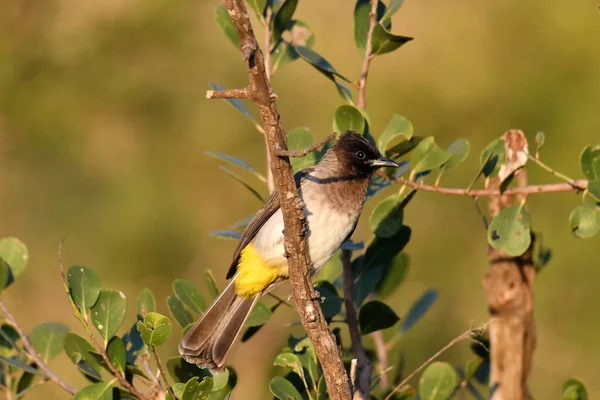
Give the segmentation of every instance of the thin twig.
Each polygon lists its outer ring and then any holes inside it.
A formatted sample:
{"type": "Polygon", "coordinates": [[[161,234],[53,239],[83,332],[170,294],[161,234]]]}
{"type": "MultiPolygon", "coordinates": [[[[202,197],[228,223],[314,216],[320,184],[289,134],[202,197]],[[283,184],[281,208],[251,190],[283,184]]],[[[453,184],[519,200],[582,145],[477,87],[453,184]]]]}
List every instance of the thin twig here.
{"type": "Polygon", "coordinates": [[[62,252],[64,241],[64,237],[59,244],[58,257],[61,279],[68,298],[73,310],[75,316],[79,321],[85,330],[96,348],[102,357],[104,361],[115,377],[131,394],[140,399],[145,399],[146,397],[141,393],[118,371],[109,358],[104,347],[98,341],[90,328],[87,316],[87,309],[81,312],[75,304],[71,297],[68,284],[64,270],[63,263],[62,252]]]}
{"type": "Polygon", "coordinates": [[[341,256],[343,269],[344,297],[347,321],[350,333],[353,352],[357,360],[357,365],[356,378],[353,382],[354,386],[354,400],[369,399],[369,395],[371,383],[371,377],[373,369],[373,364],[369,359],[362,344],[358,323],[357,312],[354,304],[353,287],[351,256],[351,251],[343,249],[341,256]]]}
{"type": "Polygon", "coordinates": [[[140,361],[141,359],[141,364],[145,371],[149,376],[155,386],[160,387],[160,382],[152,370],[149,363],[149,353],[145,352],[139,356],[140,361]]]}
{"type": "Polygon", "coordinates": [[[499,189],[475,189],[451,188],[437,187],[407,180],[401,177],[390,179],[407,186],[420,190],[438,193],[448,195],[456,195],[482,197],[497,196],[502,194],[513,195],[521,194],[526,195],[540,193],[550,193],[576,191],[576,192],[587,189],[588,180],[575,180],[571,183],[544,184],[540,185],[531,185],[522,187],[508,188],[505,192],[501,193],[499,189]]]}
{"type": "Polygon", "coordinates": [[[389,387],[389,382],[387,374],[388,367],[387,365],[388,361],[388,357],[386,345],[383,336],[382,331],[376,331],[371,334],[374,343],[377,356],[378,360],[378,365],[377,367],[379,371],[380,383],[381,388],[385,390],[389,387]]]}
{"type": "Polygon", "coordinates": [[[469,329],[453,339],[445,346],[433,355],[426,361],[410,374],[391,391],[383,400],[388,400],[392,398],[393,394],[402,390],[407,383],[419,372],[429,365],[430,363],[434,361],[442,354],[457,343],[465,339],[474,340],[473,337],[482,334],[487,328],[490,323],[489,321],[477,327],[469,329]]]}
{"type": "Polygon", "coordinates": [[[372,37],[375,26],[377,22],[377,10],[378,0],[371,0],[371,10],[369,16],[370,17],[369,24],[369,28],[367,33],[365,55],[363,61],[359,83],[358,96],[358,108],[364,109],[366,105],[366,91],[367,79],[369,71],[370,63],[373,58],[372,49],[372,37]]]}
{"type": "MultiPolygon", "coordinates": [[[[270,157],[270,167],[275,185],[277,191],[284,222],[284,246],[290,273],[289,277],[296,309],[309,338],[314,346],[317,357],[323,369],[329,395],[332,400],[350,400],[350,388],[348,379],[334,335],[329,330],[310,277],[309,260],[306,244],[306,239],[303,234],[305,219],[303,211],[304,205],[300,200],[288,157],[270,157]]],[[[247,67],[248,77],[252,92],[251,96],[259,111],[265,134],[265,138],[269,155],[279,149],[287,150],[286,137],[275,102],[276,97],[268,78],[268,69],[265,65],[265,56],[258,45],[244,0],[223,0],[238,34],[241,52],[247,67]]]]}
{"type": "Polygon", "coordinates": [[[248,87],[243,88],[233,89],[211,90],[207,90],[206,95],[206,99],[250,99],[251,92],[248,87]]]}
{"type": "Polygon", "coordinates": [[[171,397],[175,400],[177,400],[177,398],[170,384],[169,384],[167,376],[161,362],[157,352],[155,348],[155,346],[151,345],[150,348],[155,359],[157,366],[158,370],[159,370],[166,388],[165,389],[170,393],[171,397]]]}
{"type": "Polygon", "coordinates": [[[306,155],[311,152],[316,150],[334,138],[336,135],[334,132],[320,141],[302,150],[295,151],[285,150],[277,149],[279,150],[274,151],[274,155],[280,157],[302,157],[306,155]]]}
{"type": "Polygon", "coordinates": [[[65,382],[53,372],[49,368],[39,356],[29,341],[25,333],[17,323],[13,315],[8,310],[3,301],[0,300],[0,307],[7,318],[10,325],[16,330],[19,335],[24,347],[27,351],[38,367],[40,369],[46,374],[46,376],[64,390],[72,395],[76,394],[76,390],[65,382]]]}
{"type": "Polygon", "coordinates": [[[575,189],[582,191],[586,189],[579,186],[576,181],[565,175],[553,169],[544,163],[540,160],[532,156],[528,153],[526,153],[528,158],[539,166],[552,174],[557,177],[564,180],[575,189]]]}

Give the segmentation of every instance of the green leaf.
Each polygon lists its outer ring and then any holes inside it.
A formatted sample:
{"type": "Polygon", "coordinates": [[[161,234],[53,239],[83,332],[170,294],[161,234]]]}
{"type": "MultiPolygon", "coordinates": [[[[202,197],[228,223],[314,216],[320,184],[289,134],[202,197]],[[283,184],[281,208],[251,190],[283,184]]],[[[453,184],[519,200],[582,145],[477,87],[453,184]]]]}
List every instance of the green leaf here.
{"type": "Polygon", "coordinates": [[[174,380],[181,382],[186,382],[194,377],[201,377],[209,376],[210,372],[206,369],[202,369],[197,366],[193,364],[188,363],[181,357],[175,357],[167,360],[167,369],[174,380]]]}
{"type": "Polygon", "coordinates": [[[545,137],[544,133],[540,131],[539,133],[538,131],[535,137],[536,149],[536,157],[538,157],[538,154],[545,142],[545,137]]]}
{"type": "Polygon", "coordinates": [[[398,253],[383,270],[383,274],[376,287],[376,291],[377,295],[383,298],[386,298],[394,293],[396,289],[404,280],[408,273],[410,259],[408,255],[404,253],[398,253]]]}
{"type": "Polygon", "coordinates": [[[213,375],[212,380],[213,381],[212,390],[214,392],[219,391],[223,389],[228,385],[230,376],[230,368],[225,368],[223,371],[217,374],[213,375]]]}
{"type": "Polygon", "coordinates": [[[227,8],[224,5],[220,4],[216,7],[214,16],[216,21],[224,33],[232,44],[237,48],[239,48],[239,40],[236,28],[228,12],[227,8]]]}
{"type": "Polygon", "coordinates": [[[271,308],[261,302],[257,302],[256,306],[254,308],[251,312],[245,324],[246,327],[253,327],[262,325],[266,323],[270,318],[272,314],[271,308]]]}
{"type": "Polygon", "coordinates": [[[202,314],[206,308],[206,304],[200,292],[196,286],[190,282],[182,278],[178,278],[173,281],[172,288],[178,299],[185,305],[189,308],[197,313],[202,314]]]}
{"type": "Polygon", "coordinates": [[[78,265],[73,265],[67,272],[67,281],[71,298],[81,313],[87,317],[87,310],[91,308],[96,302],[100,294],[100,278],[94,271],[86,267],[78,265]]]}
{"type": "Polygon", "coordinates": [[[329,321],[336,315],[341,312],[342,302],[343,304],[343,299],[339,296],[335,287],[332,283],[325,281],[320,281],[315,286],[315,291],[319,293],[319,296],[321,300],[321,306],[325,319],[329,321]]]}
{"type": "Polygon", "coordinates": [[[434,137],[427,137],[420,142],[412,152],[410,161],[413,169],[411,175],[421,172],[434,169],[441,166],[450,159],[451,154],[437,145],[434,141],[434,137]]]}
{"type": "MultiPolygon", "coordinates": [[[[287,138],[288,149],[292,151],[299,151],[311,146],[313,143],[313,136],[307,128],[296,128],[288,133],[287,138]]],[[[302,157],[291,157],[290,162],[294,172],[298,171],[305,168],[314,166],[317,162],[317,153],[313,151],[302,157]]]]}
{"type": "Polygon", "coordinates": [[[458,139],[449,146],[448,151],[450,153],[450,157],[447,162],[442,166],[444,173],[448,172],[453,169],[461,163],[466,159],[470,151],[470,142],[466,139],[458,139]]]}
{"type": "Polygon", "coordinates": [[[8,280],[8,285],[10,285],[26,268],[29,257],[29,253],[27,248],[19,239],[12,237],[9,237],[0,239],[0,260],[3,260],[9,268],[10,272],[8,280]]]}
{"type": "Polygon", "coordinates": [[[144,342],[148,346],[157,346],[161,345],[170,337],[172,330],[172,325],[170,320],[166,317],[158,313],[153,312],[147,314],[142,321],[137,321],[137,328],[144,342]]]}
{"type": "Polygon", "coordinates": [[[110,339],[106,349],[108,357],[112,364],[122,373],[124,373],[126,365],[126,352],[124,343],[122,339],[116,336],[115,336],[110,339]]]}
{"type": "Polygon", "coordinates": [[[377,237],[388,238],[396,234],[402,226],[403,220],[403,208],[402,204],[398,202],[398,196],[393,194],[380,202],[373,210],[369,219],[369,224],[372,231],[377,237]]]}
{"type": "Polygon", "coordinates": [[[360,307],[358,314],[358,320],[361,334],[365,335],[376,331],[388,328],[397,323],[400,319],[390,307],[381,301],[374,300],[366,303],[360,307]]]}
{"type": "Polygon", "coordinates": [[[593,196],[596,200],[600,201],[600,179],[596,180],[590,181],[588,183],[587,190],[589,194],[593,196]]]}
{"type": "Polygon", "coordinates": [[[302,397],[298,391],[291,382],[281,377],[275,377],[269,382],[269,387],[271,392],[277,399],[282,400],[302,400],[302,397]]]}
{"type": "Polygon", "coordinates": [[[572,232],[577,236],[581,238],[588,238],[594,236],[600,229],[600,212],[598,212],[598,208],[593,204],[586,203],[579,206],[572,211],[569,218],[569,222],[572,232]]]}
{"type": "Polygon", "coordinates": [[[386,151],[387,156],[392,158],[397,159],[408,153],[418,146],[419,143],[425,139],[420,136],[412,136],[409,140],[403,141],[394,146],[393,146],[386,151]]]}
{"type": "Polygon", "coordinates": [[[492,247],[505,251],[509,255],[514,257],[523,254],[529,247],[531,243],[531,233],[530,229],[531,225],[529,214],[524,210],[524,204],[519,204],[503,209],[493,220],[488,229],[488,241],[492,247]]]}
{"type": "Polygon", "coordinates": [[[301,58],[308,62],[320,72],[323,74],[335,84],[339,94],[344,99],[349,101],[353,100],[351,94],[347,87],[337,82],[336,76],[345,81],[350,82],[348,79],[343,76],[325,59],[309,47],[296,45],[293,48],[301,58]]]}
{"type": "Polygon", "coordinates": [[[217,284],[216,280],[211,270],[207,269],[204,273],[204,277],[206,284],[208,290],[212,299],[214,299],[220,294],[217,284]]]}
{"type": "Polygon", "coordinates": [[[278,355],[276,357],[273,364],[284,368],[290,368],[294,372],[300,377],[304,380],[304,372],[302,364],[298,355],[289,352],[285,352],[278,355]]]}
{"type": "Polygon", "coordinates": [[[211,377],[205,376],[200,383],[198,381],[199,377],[194,377],[189,380],[185,385],[181,399],[182,400],[205,400],[209,398],[212,391],[213,381],[211,377]]]}
{"type": "Polygon", "coordinates": [[[184,328],[195,321],[194,320],[189,312],[185,307],[183,303],[177,297],[169,296],[167,299],[167,303],[170,311],[172,315],[180,326],[184,328]]]}
{"type": "Polygon", "coordinates": [[[282,34],[288,27],[292,19],[294,13],[298,4],[298,0],[285,0],[283,4],[275,14],[272,20],[273,21],[272,34],[272,42],[275,43],[280,40],[282,34]]]}
{"type": "Polygon", "coordinates": [[[382,22],[390,19],[400,8],[403,4],[404,0],[391,0],[388,5],[387,9],[383,16],[381,18],[382,22]]]}
{"type": "Polygon", "coordinates": [[[261,20],[263,19],[263,13],[265,9],[267,2],[267,0],[249,0],[248,2],[250,6],[254,11],[258,19],[261,20]]]}
{"type": "Polygon", "coordinates": [[[277,70],[297,59],[299,56],[293,46],[304,46],[310,48],[314,45],[315,37],[311,29],[305,22],[297,20],[293,20],[288,26],[287,32],[284,32],[282,41],[277,44],[271,53],[272,69],[273,73],[277,70]]]}
{"type": "Polygon", "coordinates": [[[574,378],[570,378],[563,383],[562,389],[562,393],[561,400],[588,400],[588,394],[585,385],[580,381],[574,378]]]}
{"type": "Polygon", "coordinates": [[[8,264],[6,263],[1,259],[0,260],[0,293],[7,286],[11,278],[11,273],[8,264]]]}
{"type": "Polygon", "coordinates": [[[580,163],[582,170],[584,174],[588,180],[593,180],[600,179],[600,145],[593,148],[590,146],[586,146],[582,152],[580,156],[580,163]]]}
{"type": "Polygon", "coordinates": [[[438,296],[438,291],[435,289],[429,289],[413,304],[404,318],[402,323],[400,327],[400,332],[405,333],[417,323],[429,309],[433,304],[436,300],[438,296]]]}
{"type": "Polygon", "coordinates": [[[468,360],[466,364],[465,363],[464,373],[464,377],[465,381],[468,381],[472,379],[475,375],[479,369],[484,363],[484,359],[480,357],[476,357],[475,359],[468,360]]]}
{"type": "Polygon", "coordinates": [[[377,55],[382,55],[393,51],[410,41],[414,38],[404,36],[396,35],[392,34],[381,25],[381,23],[377,23],[374,28],[372,36],[372,54],[377,55]]]}
{"type": "MultiPolygon", "coordinates": [[[[243,115],[255,126],[258,131],[262,133],[263,131],[262,125],[257,122],[248,111],[241,101],[238,99],[225,99],[229,105],[233,107],[243,115]]],[[[221,90],[225,89],[225,88],[215,83],[209,82],[209,86],[214,90],[221,90]]]]}
{"type": "Polygon", "coordinates": [[[401,115],[397,114],[393,114],[392,118],[380,136],[378,140],[378,146],[381,152],[385,152],[392,141],[398,137],[402,137],[406,140],[408,140],[412,137],[414,132],[414,128],[411,122],[401,115]]]}
{"type": "Polygon", "coordinates": [[[102,337],[105,347],[108,343],[108,340],[115,334],[125,319],[126,313],[127,303],[125,294],[120,291],[108,289],[101,290],[97,301],[94,305],[91,310],[92,323],[100,333],[102,337]]]}
{"type": "MultiPolygon", "coordinates": [[[[354,39],[360,53],[364,56],[366,49],[367,38],[370,22],[370,18],[371,4],[370,0],[357,0],[354,11],[354,39]]],[[[386,12],[386,6],[380,1],[378,1],[377,8],[377,20],[382,22],[387,29],[391,29],[391,23],[388,17],[383,22],[382,19],[386,12]]]]}
{"type": "Polygon", "coordinates": [[[443,362],[433,362],[424,371],[419,383],[419,395],[421,400],[445,400],[451,397],[458,383],[458,376],[455,370],[450,364],[443,362]]]}
{"type": "Polygon", "coordinates": [[[341,255],[341,251],[342,250],[338,249],[325,265],[316,272],[313,278],[314,282],[322,281],[335,282],[341,275],[343,271],[340,257],[341,255]]]}
{"type": "Polygon", "coordinates": [[[248,163],[235,157],[225,154],[208,151],[204,153],[212,157],[226,161],[243,169],[255,175],[259,179],[264,182],[266,182],[266,178],[262,175],[253,167],[248,163]]]}
{"type": "Polygon", "coordinates": [[[90,385],[85,387],[77,392],[73,398],[73,400],[112,400],[112,387],[116,379],[109,381],[101,382],[90,385]]]}
{"type": "Polygon", "coordinates": [[[366,269],[379,264],[386,265],[405,247],[409,240],[411,235],[411,229],[407,226],[403,226],[393,237],[387,238],[383,238],[377,237],[372,240],[366,250],[364,263],[366,269]]]}
{"type": "Polygon", "coordinates": [[[20,335],[15,329],[15,328],[8,324],[4,324],[0,326],[0,356],[9,357],[16,354],[16,350],[13,345],[17,343],[20,339],[20,335]]]}
{"type": "Polygon", "coordinates": [[[16,391],[17,395],[12,398],[17,399],[22,398],[31,386],[36,376],[35,374],[27,372],[23,372],[23,373],[18,380],[17,385],[16,391]]]}
{"type": "Polygon", "coordinates": [[[156,301],[154,296],[152,292],[148,288],[144,288],[139,294],[137,300],[137,314],[142,317],[145,317],[148,313],[156,311],[156,301]]]}
{"type": "Polygon", "coordinates": [[[93,356],[91,356],[90,351],[95,351],[95,348],[86,340],[80,336],[71,332],[67,332],[63,341],[63,345],[65,353],[69,358],[85,375],[93,378],[99,380],[101,379],[100,372],[100,365],[93,356]]]}
{"type": "Polygon", "coordinates": [[[69,330],[67,327],[59,323],[49,322],[40,324],[34,327],[29,338],[32,345],[44,363],[47,363],[56,356],[63,350],[63,343],[65,336],[69,330]]]}
{"type": "MultiPolygon", "coordinates": [[[[177,399],[181,399],[183,395],[183,392],[185,387],[185,383],[181,382],[178,382],[170,386],[177,399]]],[[[170,395],[171,394],[167,393],[167,399],[174,400],[170,395]]]]}
{"type": "Polygon", "coordinates": [[[485,177],[492,177],[498,174],[500,169],[500,165],[505,159],[505,143],[503,138],[497,138],[486,146],[482,152],[480,156],[480,163],[482,166],[482,172],[485,177]]]}
{"type": "Polygon", "coordinates": [[[241,233],[237,231],[229,230],[215,230],[217,231],[213,231],[209,232],[209,236],[227,239],[239,240],[241,237],[241,233]]]}
{"type": "Polygon", "coordinates": [[[362,113],[356,107],[349,105],[342,105],[336,110],[333,125],[333,131],[343,134],[348,131],[354,131],[363,134],[365,129],[365,119],[362,113]]]}
{"type": "Polygon", "coordinates": [[[34,374],[45,376],[43,372],[27,364],[20,360],[15,357],[6,357],[0,356],[0,361],[27,372],[34,374]]]}

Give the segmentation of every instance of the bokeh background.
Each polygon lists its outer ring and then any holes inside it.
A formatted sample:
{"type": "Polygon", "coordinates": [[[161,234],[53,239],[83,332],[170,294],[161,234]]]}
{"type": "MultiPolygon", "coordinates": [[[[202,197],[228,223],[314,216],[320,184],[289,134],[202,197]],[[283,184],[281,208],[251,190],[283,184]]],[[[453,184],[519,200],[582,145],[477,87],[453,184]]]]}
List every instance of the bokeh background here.
{"type": "MultiPolygon", "coordinates": [[[[141,288],[148,287],[157,295],[160,312],[168,314],[165,300],[174,277],[185,277],[201,285],[203,268],[212,268],[221,285],[235,242],[208,237],[210,231],[224,228],[255,211],[261,203],[218,168],[220,164],[203,153],[210,150],[236,155],[265,172],[264,142],[252,125],[223,101],[204,99],[209,80],[230,88],[244,86],[248,78],[239,53],[224,36],[212,17],[218,1],[121,0],[83,1],[70,0],[0,1],[0,236],[17,236],[27,244],[32,255],[27,271],[3,297],[27,331],[41,321],[56,320],[80,332],[61,287],[56,258],[58,243],[64,236],[66,264],[82,264],[98,270],[104,286],[124,290],[129,299],[129,322],[134,320],[135,297],[141,288]]],[[[577,158],[583,146],[600,141],[600,15],[595,1],[545,0],[486,2],[476,0],[434,1],[408,1],[393,19],[394,32],[416,38],[397,52],[374,59],[368,86],[368,109],[375,133],[381,131],[394,111],[411,119],[420,135],[433,135],[443,147],[462,136],[472,141],[471,158],[443,181],[446,186],[466,186],[478,166],[478,153],[487,143],[510,128],[521,128],[531,137],[542,130],[548,139],[541,156],[549,164],[572,177],[581,177],[577,158]]],[[[534,225],[554,251],[553,259],[537,280],[535,309],[538,337],[530,388],[538,399],[558,398],[562,381],[574,375],[586,381],[592,399],[600,396],[599,279],[598,259],[600,239],[576,240],[569,231],[568,214],[581,201],[573,194],[532,195],[529,203],[534,225]]],[[[405,219],[414,232],[407,250],[412,260],[408,279],[393,297],[392,305],[400,316],[425,289],[433,287],[440,290],[438,301],[427,316],[401,340],[408,372],[458,334],[488,317],[480,278],[486,271],[486,237],[481,221],[469,199],[420,192],[408,208],[405,219]]],[[[341,102],[331,83],[302,60],[282,68],[272,79],[285,129],[307,126],[318,139],[330,133],[333,114],[341,102]]],[[[358,78],[362,59],[353,42],[353,1],[320,1],[300,1],[296,16],[309,24],[316,35],[315,49],[345,75],[358,78]]],[[[281,308],[268,326],[249,342],[237,347],[231,361],[240,374],[236,398],[267,399],[271,360],[285,342],[292,313],[281,308]]],[[[84,382],[63,354],[50,365],[75,386],[84,382]]],[[[467,342],[450,349],[441,359],[461,364],[471,356],[467,342]]],[[[30,398],[61,399],[66,395],[49,383],[31,394],[30,398]]],[[[553,182],[553,177],[532,165],[529,181],[539,183],[553,182]]],[[[176,355],[178,333],[162,350],[164,359],[176,355]]],[[[370,235],[364,217],[354,238],[369,241],[370,235]]],[[[266,188],[248,178],[265,195],[266,188]]]]}

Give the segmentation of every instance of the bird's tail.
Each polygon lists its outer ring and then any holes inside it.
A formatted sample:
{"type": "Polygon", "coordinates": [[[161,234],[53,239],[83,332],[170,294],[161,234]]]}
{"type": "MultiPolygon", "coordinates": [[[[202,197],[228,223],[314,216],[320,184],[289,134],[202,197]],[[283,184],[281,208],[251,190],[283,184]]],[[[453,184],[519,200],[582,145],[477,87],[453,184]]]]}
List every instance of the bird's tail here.
{"type": "Polygon", "coordinates": [[[228,356],[248,317],[260,295],[250,298],[242,297],[235,294],[235,277],[201,317],[184,336],[179,345],[179,352],[187,362],[199,365],[202,368],[208,368],[213,372],[221,372],[225,368],[228,356]]]}

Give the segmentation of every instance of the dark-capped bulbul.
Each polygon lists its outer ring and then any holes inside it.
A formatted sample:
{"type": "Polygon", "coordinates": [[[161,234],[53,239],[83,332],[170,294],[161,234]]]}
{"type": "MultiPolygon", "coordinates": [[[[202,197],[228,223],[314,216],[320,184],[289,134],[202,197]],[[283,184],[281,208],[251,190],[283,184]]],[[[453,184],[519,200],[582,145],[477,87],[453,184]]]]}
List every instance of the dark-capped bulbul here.
{"type": "MultiPolygon", "coordinates": [[[[232,280],[195,324],[189,330],[179,344],[179,351],[185,360],[217,373],[225,368],[230,351],[254,306],[260,297],[288,279],[288,265],[284,253],[283,219],[278,193],[274,191],[243,232],[235,250],[227,278],[232,280]]],[[[376,170],[382,167],[398,167],[397,163],[382,156],[377,148],[361,134],[349,131],[340,136],[315,167],[302,170],[294,175],[301,199],[306,205],[304,209],[309,257],[313,273],[323,266],[343,243],[352,235],[363,209],[369,183],[376,170]]]]}

